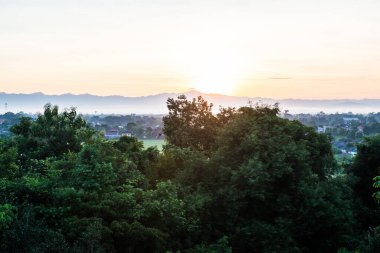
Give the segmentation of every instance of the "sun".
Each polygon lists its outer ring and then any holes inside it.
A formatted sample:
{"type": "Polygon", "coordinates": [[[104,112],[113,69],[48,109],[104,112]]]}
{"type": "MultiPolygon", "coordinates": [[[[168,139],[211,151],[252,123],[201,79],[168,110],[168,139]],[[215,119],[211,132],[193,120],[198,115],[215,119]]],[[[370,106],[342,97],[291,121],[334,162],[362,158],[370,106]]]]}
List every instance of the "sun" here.
{"type": "Polygon", "coordinates": [[[233,62],[226,59],[215,59],[215,58],[211,61],[199,63],[193,68],[191,86],[197,90],[206,93],[213,93],[227,95],[233,95],[234,91],[236,90],[238,85],[241,80],[242,76],[240,69],[232,64],[233,62]]]}
{"type": "Polygon", "coordinates": [[[216,78],[211,76],[209,77],[203,77],[194,82],[193,87],[195,89],[201,92],[206,93],[211,93],[227,95],[232,95],[234,90],[234,87],[233,82],[229,82],[228,80],[221,78],[216,78]]]}
{"type": "Polygon", "coordinates": [[[245,52],[239,48],[231,47],[231,43],[226,40],[225,36],[203,34],[202,39],[190,39],[184,42],[186,46],[187,50],[183,50],[176,58],[178,63],[176,67],[186,78],[188,86],[205,93],[211,93],[227,95],[233,95],[239,90],[239,86],[243,83],[248,74],[246,73],[251,73],[253,65],[252,60],[247,58],[245,52]]]}

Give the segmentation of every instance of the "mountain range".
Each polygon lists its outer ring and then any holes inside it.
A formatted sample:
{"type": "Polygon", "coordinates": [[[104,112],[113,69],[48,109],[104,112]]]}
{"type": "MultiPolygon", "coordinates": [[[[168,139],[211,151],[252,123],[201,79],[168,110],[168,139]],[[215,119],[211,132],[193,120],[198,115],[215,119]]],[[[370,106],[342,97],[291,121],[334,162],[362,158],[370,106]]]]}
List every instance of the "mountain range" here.
{"type": "Polygon", "coordinates": [[[230,96],[218,94],[207,94],[194,90],[181,93],[164,93],[153,95],[137,97],[113,96],[100,96],[88,94],[75,95],[70,93],[59,95],[47,95],[40,92],[29,94],[15,94],[0,92],[0,105],[4,105],[2,110],[0,106],[0,113],[7,111],[31,113],[41,112],[46,103],[57,105],[62,108],[76,107],[80,113],[93,114],[167,114],[166,101],[169,97],[175,98],[182,94],[186,95],[190,99],[198,96],[202,96],[208,101],[213,103],[216,109],[220,106],[227,106],[238,107],[246,105],[250,103],[273,104],[278,102],[282,111],[287,110],[291,113],[317,113],[321,111],[328,113],[342,113],[346,112],[361,113],[380,112],[380,99],[331,99],[327,100],[323,99],[314,100],[302,99],[277,99],[254,97],[253,98],[247,97],[230,96]]]}

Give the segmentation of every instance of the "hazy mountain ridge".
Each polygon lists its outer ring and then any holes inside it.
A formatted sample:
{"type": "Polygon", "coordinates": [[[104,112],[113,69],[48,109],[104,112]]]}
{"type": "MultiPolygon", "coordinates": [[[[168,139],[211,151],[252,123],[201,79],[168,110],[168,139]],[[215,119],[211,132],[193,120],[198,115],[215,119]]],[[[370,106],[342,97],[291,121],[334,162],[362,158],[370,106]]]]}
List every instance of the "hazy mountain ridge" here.
{"type": "Polygon", "coordinates": [[[0,92],[0,112],[5,112],[5,103],[7,103],[7,111],[17,112],[21,111],[30,113],[40,112],[46,103],[56,104],[63,108],[67,108],[73,106],[77,108],[80,113],[104,113],[127,114],[133,113],[140,114],[164,114],[167,112],[166,105],[167,98],[172,97],[174,98],[184,93],[189,99],[199,96],[204,97],[207,101],[212,102],[217,109],[219,106],[232,106],[236,107],[248,105],[249,101],[256,103],[273,104],[278,102],[282,110],[289,110],[290,113],[316,113],[322,111],[329,113],[342,112],[365,113],[376,112],[380,111],[380,99],[362,99],[358,100],[352,99],[331,99],[327,100],[319,99],[315,100],[301,99],[277,99],[254,97],[255,98],[231,96],[216,94],[207,94],[195,90],[182,93],[164,93],[153,95],[134,97],[127,97],[118,95],[106,96],[100,96],[88,94],[83,94],[77,95],[68,93],[60,95],[47,95],[40,92],[28,94],[15,94],[0,92]]]}

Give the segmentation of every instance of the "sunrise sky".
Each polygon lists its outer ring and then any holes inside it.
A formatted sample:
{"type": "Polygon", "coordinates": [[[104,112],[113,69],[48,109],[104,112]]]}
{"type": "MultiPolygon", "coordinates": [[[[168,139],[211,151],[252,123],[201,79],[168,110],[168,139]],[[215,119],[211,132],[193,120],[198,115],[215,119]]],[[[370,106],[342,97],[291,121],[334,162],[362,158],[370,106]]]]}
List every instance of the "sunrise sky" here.
{"type": "Polygon", "coordinates": [[[60,1],[44,0],[0,0],[0,92],[17,93],[43,92],[48,94],[83,93],[106,95],[140,96],[165,92],[181,92],[193,88],[206,92],[257,97],[286,98],[380,98],[380,1],[376,0],[250,0],[64,0],[60,1]]]}

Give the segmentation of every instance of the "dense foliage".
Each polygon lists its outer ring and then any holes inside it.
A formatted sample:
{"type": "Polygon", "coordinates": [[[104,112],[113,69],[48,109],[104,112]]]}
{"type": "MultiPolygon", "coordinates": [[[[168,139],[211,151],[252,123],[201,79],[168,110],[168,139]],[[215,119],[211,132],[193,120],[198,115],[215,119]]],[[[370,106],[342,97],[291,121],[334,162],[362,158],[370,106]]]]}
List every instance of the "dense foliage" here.
{"type": "Polygon", "coordinates": [[[90,128],[73,108],[60,113],[56,106],[47,105],[44,112],[35,120],[24,118],[11,128],[14,137],[0,140],[0,252],[198,252],[348,252],[356,250],[363,252],[377,252],[380,240],[376,228],[379,224],[378,204],[373,198],[372,179],[379,174],[380,158],[379,137],[369,139],[360,146],[353,164],[347,164],[343,174],[335,161],[328,137],[298,122],[278,117],[279,110],[277,106],[256,105],[239,108],[221,108],[218,114],[212,114],[212,106],[200,97],[191,101],[182,96],[177,99],[168,99],[169,114],[164,117],[164,130],[168,143],[161,152],[154,148],[144,149],[142,143],[131,137],[124,136],[114,141],[107,140],[90,128]]]}

